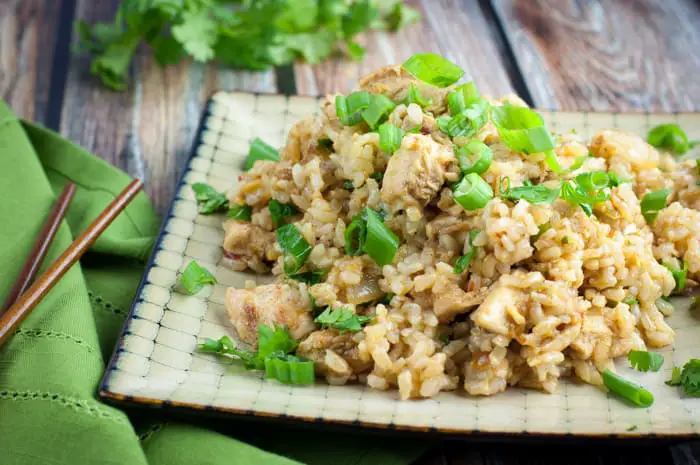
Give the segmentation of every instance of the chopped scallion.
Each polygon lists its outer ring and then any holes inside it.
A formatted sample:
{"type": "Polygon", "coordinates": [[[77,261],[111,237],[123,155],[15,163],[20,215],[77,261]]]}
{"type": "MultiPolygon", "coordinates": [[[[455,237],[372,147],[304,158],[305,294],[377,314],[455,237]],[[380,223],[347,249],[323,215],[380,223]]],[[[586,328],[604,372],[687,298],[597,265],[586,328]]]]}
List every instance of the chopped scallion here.
{"type": "Polygon", "coordinates": [[[256,137],[251,144],[249,152],[246,161],[245,170],[251,169],[258,160],[279,161],[279,152],[273,147],[256,137]]]}
{"type": "Polygon", "coordinates": [[[432,99],[427,98],[423,96],[420,92],[418,88],[415,84],[411,83],[409,86],[409,91],[403,103],[407,105],[414,103],[424,108],[433,104],[432,99]]]}
{"type": "Polygon", "coordinates": [[[291,204],[285,204],[273,199],[268,202],[268,208],[274,227],[278,228],[286,223],[285,218],[293,216],[299,213],[297,209],[291,204]]]}
{"type": "Polygon", "coordinates": [[[663,189],[647,193],[643,198],[641,202],[641,212],[647,222],[650,223],[654,221],[660,210],[666,207],[667,198],[672,191],[671,189],[663,189]]]}
{"type": "Polygon", "coordinates": [[[352,126],[358,124],[362,121],[362,113],[370,104],[372,100],[372,95],[366,91],[356,91],[347,96],[338,95],[335,100],[336,108],[336,114],[343,125],[348,126],[352,126]]]}
{"type": "Polygon", "coordinates": [[[493,107],[491,111],[491,118],[498,131],[502,141],[510,148],[515,151],[527,154],[546,152],[553,149],[555,145],[551,135],[544,125],[544,121],[540,115],[531,109],[523,107],[518,107],[507,104],[499,107],[493,107]]]}
{"type": "Polygon", "coordinates": [[[650,130],[647,136],[648,143],[654,147],[667,149],[679,154],[683,154],[696,145],[697,141],[689,142],[686,133],[676,124],[663,124],[655,127],[650,130]]]}
{"type": "Polygon", "coordinates": [[[404,136],[404,131],[393,124],[387,122],[379,126],[379,145],[381,150],[389,154],[393,154],[401,145],[402,140],[404,136]]]}
{"type": "Polygon", "coordinates": [[[372,96],[371,104],[362,113],[362,117],[371,129],[374,130],[388,115],[396,106],[392,100],[381,94],[372,96]]]}
{"type": "Polygon", "coordinates": [[[471,173],[467,175],[458,183],[454,186],[453,196],[456,202],[468,211],[476,210],[485,207],[488,202],[493,198],[493,191],[489,184],[484,181],[477,173],[471,173]]]}
{"type": "Polygon", "coordinates": [[[314,367],[314,362],[291,354],[266,357],[264,361],[264,365],[265,377],[269,379],[275,379],[284,384],[303,385],[313,384],[315,378],[314,367]]]}
{"type": "Polygon", "coordinates": [[[385,225],[380,217],[374,210],[367,208],[365,210],[367,218],[367,226],[366,239],[363,246],[363,251],[373,259],[380,266],[391,264],[400,243],[396,235],[385,225]]]}
{"type": "Polygon", "coordinates": [[[455,153],[456,157],[459,162],[462,173],[467,174],[471,173],[482,174],[488,170],[492,162],[493,154],[491,148],[479,140],[474,139],[469,141],[465,144],[456,148],[455,153]]]}
{"type": "Polygon", "coordinates": [[[674,291],[679,292],[683,291],[685,288],[687,278],[688,268],[688,263],[683,260],[681,270],[678,270],[665,262],[664,265],[672,274],[674,278],[676,285],[674,291]]]}
{"type": "Polygon", "coordinates": [[[463,77],[464,71],[459,66],[436,54],[430,53],[414,54],[402,65],[403,69],[418,79],[429,84],[439,87],[446,87],[453,84],[463,77]]]}
{"type": "Polygon", "coordinates": [[[652,394],[644,388],[621,377],[608,369],[606,369],[602,375],[605,386],[612,392],[626,399],[639,407],[648,407],[653,404],[654,398],[652,394]]]}

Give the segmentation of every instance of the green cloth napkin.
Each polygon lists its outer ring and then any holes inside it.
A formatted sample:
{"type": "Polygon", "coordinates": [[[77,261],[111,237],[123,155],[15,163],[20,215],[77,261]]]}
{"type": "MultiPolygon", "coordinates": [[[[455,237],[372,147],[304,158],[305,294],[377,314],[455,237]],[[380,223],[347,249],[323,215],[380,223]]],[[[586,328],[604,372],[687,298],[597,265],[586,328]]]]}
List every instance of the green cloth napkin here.
{"type": "MultiPolygon", "coordinates": [[[[125,411],[102,403],[95,394],[126,315],[158,230],[159,221],[146,196],[141,193],[104,233],[79,265],[75,265],[33,311],[10,340],[0,350],[0,461],[3,465],[160,464],[243,464],[282,465],[299,463],[344,465],[377,464],[407,464],[427,447],[421,441],[335,432],[322,432],[318,429],[248,422],[236,419],[216,420],[201,417],[188,423],[167,417],[164,412],[149,410],[125,411]]],[[[127,184],[129,177],[49,130],[18,120],[0,100],[0,296],[4,300],[61,188],[69,180],[78,186],[68,214],[44,263],[49,265],[127,184]]]]}

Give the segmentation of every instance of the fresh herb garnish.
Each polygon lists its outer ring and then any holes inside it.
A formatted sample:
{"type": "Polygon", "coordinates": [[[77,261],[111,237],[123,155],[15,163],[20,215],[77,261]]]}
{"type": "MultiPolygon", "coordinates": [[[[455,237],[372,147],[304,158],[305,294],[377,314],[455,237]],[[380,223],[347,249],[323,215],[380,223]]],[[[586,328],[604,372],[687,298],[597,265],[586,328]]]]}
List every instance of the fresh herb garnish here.
{"type": "Polygon", "coordinates": [[[487,171],[491,164],[493,157],[493,153],[490,147],[479,140],[473,139],[462,145],[455,148],[455,155],[460,165],[460,168],[463,174],[475,173],[480,175],[487,171]]]}
{"type": "Polygon", "coordinates": [[[682,266],[680,270],[675,269],[674,267],[667,263],[664,263],[664,265],[672,274],[674,278],[676,285],[674,291],[679,292],[685,289],[686,282],[687,278],[688,268],[688,263],[682,260],[682,266]]]}
{"type": "Polygon", "coordinates": [[[240,221],[251,221],[252,215],[252,210],[250,206],[245,205],[232,204],[228,211],[227,216],[240,221]]]}
{"type": "Polygon", "coordinates": [[[681,368],[673,366],[671,376],[671,378],[664,383],[670,386],[677,386],[681,384],[681,368]]]}
{"type": "Polygon", "coordinates": [[[143,40],[153,49],[157,62],[162,65],[178,63],[188,55],[201,62],[216,60],[227,67],[260,70],[293,63],[299,56],[311,64],[318,63],[338,50],[337,42],[344,41],[351,56],[357,60],[363,56],[363,48],[353,40],[358,34],[369,29],[383,29],[396,30],[418,20],[420,16],[416,10],[397,0],[389,7],[377,7],[377,3],[370,0],[328,1],[305,0],[301,1],[262,0],[258,1],[197,1],[167,0],[136,2],[123,0],[112,23],[100,23],[91,27],[84,21],[78,21],[79,51],[92,53],[91,73],[99,77],[106,86],[116,90],[125,90],[130,64],[143,40]]]}
{"type": "Polygon", "coordinates": [[[689,141],[685,132],[676,124],[663,124],[655,127],[650,130],[647,136],[648,143],[654,147],[668,149],[680,155],[685,153],[699,143],[700,141],[689,141]]]}
{"type": "Polygon", "coordinates": [[[314,270],[309,272],[299,273],[293,274],[288,276],[289,278],[312,285],[321,283],[326,275],[328,270],[314,270]]]}
{"type": "Polygon", "coordinates": [[[403,103],[407,105],[414,103],[424,108],[433,104],[432,99],[427,98],[423,96],[420,92],[418,88],[415,84],[411,83],[409,86],[409,90],[405,99],[403,103]]]}
{"type": "Polygon", "coordinates": [[[621,397],[626,399],[638,407],[648,407],[653,404],[654,398],[652,394],[646,389],[619,376],[608,369],[606,369],[602,374],[604,384],[608,389],[621,397]]]}
{"type": "Polygon", "coordinates": [[[217,340],[206,338],[199,345],[199,351],[214,353],[223,356],[230,356],[241,359],[248,370],[264,370],[266,378],[275,379],[286,384],[312,384],[315,378],[313,361],[308,360],[291,354],[296,348],[298,344],[290,335],[287,329],[275,325],[274,329],[260,323],[258,327],[258,348],[257,352],[238,349],[233,341],[226,335],[217,340]]]}
{"type": "Polygon", "coordinates": [[[363,325],[370,322],[375,318],[371,316],[355,315],[350,309],[344,308],[339,308],[333,311],[329,306],[318,316],[313,320],[317,323],[321,323],[323,327],[331,327],[337,329],[341,334],[347,331],[356,332],[361,330],[363,325]]]}
{"type": "Polygon", "coordinates": [[[493,191],[489,184],[485,181],[476,173],[471,173],[461,178],[463,179],[453,186],[453,199],[467,211],[477,210],[484,207],[493,197],[493,191]]]}
{"type": "Polygon", "coordinates": [[[384,173],[382,172],[376,171],[378,172],[373,172],[370,176],[370,178],[375,180],[377,183],[381,184],[383,180],[384,176],[384,173]]]}
{"type": "Polygon", "coordinates": [[[443,115],[437,119],[438,126],[441,131],[453,138],[460,136],[467,137],[474,136],[488,121],[488,113],[491,105],[485,99],[478,99],[468,104],[466,108],[454,116],[449,116],[443,115]]]}
{"type": "Polygon", "coordinates": [[[469,82],[459,86],[449,93],[447,96],[448,107],[452,116],[456,116],[466,109],[468,105],[479,99],[479,93],[473,81],[469,82]]]}
{"type": "Polygon", "coordinates": [[[473,258],[475,254],[475,248],[473,242],[474,238],[480,233],[480,230],[474,229],[469,232],[468,236],[468,240],[469,248],[468,252],[457,259],[455,264],[453,270],[455,274],[461,274],[467,269],[469,264],[473,258]]]}
{"type": "Polygon", "coordinates": [[[666,205],[668,195],[673,191],[670,189],[663,189],[647,193],[643,198],[641,202],[641,212],[647,222],[650,223],[654,221],[658,214],[666,205]]]}
{"type": "Polygon", "coordinates": [[[287,275],[292,275],[296,274],[306,261],[311,251],[311,247],[296,227],[292,224],[288,224],[277,229],[276,234],[278,243],[284,254],[283,262],[284,264],[284,270],[287,275]]]}
{"type": "Polygon", "coordinates": [[[275,228],[278,228],[286,223],[285,218],[293,216],[300,212],[291,204],[287,204],[281,203],[273,199],[268,202],[268,207],[273,224],[275,228]]]}
{"type": "Polygon", "coordinates": [[[194,183],[191,187],[195,195],[195,198],[198,204],[199,213],[204,214],[211,214],[221,211],[225,211],[228,207],[228,200],[224,194],[217,191],[212,187],[205,183],[194,183]]]}
{"type": "Polygon", "coordinates": [[[501,197],[512,201],[525,200],[532,204],[553,203],[559,196],[560,192],[560,188],[549,188],[543,185],[526,185],[512,188],[508,187],[506,191],[499,193],[501,197]]]}
{"type": "Polygon", "coordinates": [[[194,295],[201,291],[206,284],[214,284],[217,282],[214,275],[195,261],[191,261],[183,271],[180,277],[180,284],[187,294],[194,295]]]}
{"type": "Polygon", "coordinates": [[[491,118],[503,142],[514,151],[529,154],[545,152],[553,149],[555,145],[551,135],[544,125],[544,121],[538,113],[528,108],[508,105],[491,108],[491,118]]]}
{"type": "Polygon", "coordinates": [[[693,397],[700,397],[700,359],[691,359],[680,369],[676,367],[673,368],[671,380],[667,381],[666,384],[674,386],[676,385],[680,385],[683,392],[686,396],[693,397]]]}
{"type": "Polygon", "coordinates": [[[257,161],[262,160],[272,161],[276,162],[279,161],[279,152],[273,147],[256,137],[251,144],[248,155],[246,159],[245,170],[250,170],[257,161]]]}
{"type": "Polygon", "coordinates": [[[395,234],[384,224],[381,216],[376,212],[369,208],[365,208],[359,215],[355,216],[345,231],[345,248],[348,255],[355,256],[365,253],[371,257],[378,265],[383,266],[392,263],[395,254],[398,249],[399,241],[395,234]]]}
{"type": "Polygon", "coordinates": [[[343,189],[351,191],[354,190],[354,185],[352,181],[347,180],[343,182],[343,189]]]}
{"type": "Polygon", "coordinates": [[[333,152],[333,141],[329,138],[320,138],[318,141],[318,145],[324,148],[329,151],[333,152]]]}
{"type": "Polygon", "coordinates": [[[623,300],[623,304],[624,303],[631,306],[639,304],[639,302],[637,299],[633,298],[628,298],[630,299],[623,300]]]}
{"type": "Polygon", "coordinates": [[[402,64],[403,69],[418,79],[422,81],[437,87],[448,87],[461,79],[464,74],[464,70],[450,61],[439,55],[431,53],[414,54],[402,64]]]}
{"type": "Polygon", "coordinates": [[[379,146],[381,150],[391,155],[397,150],[398,150],[401,145],[402,140],[405,134],[403,130],[391,123],[387,122],[379,126],[378,132],[379,134],[379,146]]]}
{"type": "Polygon", "coordinates": [[[372,101],[372,94],[366,91],[356,91],[347,96],[341,95],[337,95],[335,101],[336,114],[343,125],[348,126],[353,126],[359,124],[363,119],[363,113],[365,109],[367,109],[372,101]]]}
{"type": "Polygon", "coordinates": [[[371,130],[374,130],[380,123],[384,121],[395,108],[396,104],[386,96],[380,94],[378,95],[373,95],[370,104],[362,113],[362,117],[365,121],[371,130]]]}
{"type": "Polygon", "coordinates": [[[644,372],[650,371],[655,372],[661,368],[664,362],[664,356],[658,353],[639,350],[631,350],[628,354],[628,359],[632,367],[639,371],[644,372]]]}

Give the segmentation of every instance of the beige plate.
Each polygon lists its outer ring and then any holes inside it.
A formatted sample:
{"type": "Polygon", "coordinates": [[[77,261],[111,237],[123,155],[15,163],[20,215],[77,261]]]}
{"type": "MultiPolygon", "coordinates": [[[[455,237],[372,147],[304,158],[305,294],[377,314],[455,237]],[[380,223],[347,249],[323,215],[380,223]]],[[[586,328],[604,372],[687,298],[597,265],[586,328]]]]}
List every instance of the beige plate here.
{"type": "MultiPolygon", "coordinates": [[[[640,373],[630,369],[625,359],[616,363],[622,375],[647,387],[656,396],[652,408],[635,408],[593,386],[563,381],[554,395],[518,388],[490,397],[469,397],[460,393],[443,393],[429,400],[399,401],[396,391],[381,392],[357,385],[330,386],[319,379],[315,385],[292,387],[263,379],[260,373],[246,371],[240,363],[224,364],[213,356],[196,352],[198,338],[234,335],[223,305],[224,292],[227,286],[243,287],[245,279],[266,280],[254,275],[232,271],[222,265],[222,215],[200,216],[189,185],[204,181],[220,191],[230,189],[240,175],[251,139],[257,136],[279,147],[293,122],[318,111],[319,99],[220,92],[211,99],[197,142],[119,342],[104,379],[100,394],[108,400],[251,415],[463,435],[472,433],[641,437],[651,435],[676,438],[700,435],[700,398],[682,398],[678,388],[663,385],[673,366],[700,355],[700,319],[691,317],[688,308],[689,299],[678,299],[670,324],[676,331],[675,347],[662,350],[667,362],[658,373],[640,373]],[[193,259],[214,272],[219,283],[193,297],[172,291],[178,273],[193,259]]],[[[671,115],[543,112],[549,127],[557,133],[575,129],[586,139],[599,128],[616,126],[643,135],[651,125],[677,121],[691,132],[692,139],[700,139],[700,114],[671,115]]]]}

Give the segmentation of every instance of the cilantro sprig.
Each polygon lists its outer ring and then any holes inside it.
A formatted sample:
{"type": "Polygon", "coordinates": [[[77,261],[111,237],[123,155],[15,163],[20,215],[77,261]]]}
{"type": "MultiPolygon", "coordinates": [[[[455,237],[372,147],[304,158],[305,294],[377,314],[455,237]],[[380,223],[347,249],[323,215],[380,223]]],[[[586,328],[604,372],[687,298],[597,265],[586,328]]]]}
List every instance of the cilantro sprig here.
{"type": "Polygon", "coordinates": [[[374,317],[370,316],[356,315],[350,309],[344,308],[339,308],[332,311],[329,305],[321,314],[316,317],[314,321],[321,324],[325,327],[331,327],[337,329],[341,334],[347,331],[356,332],[361,330],[363,325],[372,321],[374,317]]]}
{"type": "Polygon", "coordinates": [[[217,281],[214,275],[210,271],[203,267],[193,260],[183,271],[180,277],[180,283],[185,292],[190,295],[194,295],[201,291],[206,284],[215,284],[217,281]]]}
{"type": "Polygon", "coordinates": [[[220,211],[224,211],[228,209],[228,200],[224,194],[217,191],[211,186],[205,183],[194,183],[191,187],[195,195],[195,198],[198,204],[199,213],[204,214],[212,214],[220,211]]]}
{"type": "Polygon", "coordinates": [[[672,370],[672,378],[666,382],[667,385],[674,386],[679,385],[686,396],[693,397],[700,397],[700,359],[691,359],[684,365],[682,369],[675,367],[672,370]]]}
{"type": "Polygon", "coordinates": [[[77,51],[92,54],[91,73],[99,77],[106,86],[115,90],[126,90],[129,67],[140,44],[145,41],[152,49],[158,64],[165,65],[177,63],[189,56],[200,62],[215,60],[228,67],[258,70],[289,64],[299,57],[312,64],[318,63],[336,51],[343,42],[350,57],[361,59],[365,51],[355,40],[358,34],[370,29],[382,29],[394,31],[418,20],[420,16],[417,11],[398,0],[382,3],[380,7],[373,0],[307,0],[207,1],[184,0],[174,1],[162,0],[140,1],[122,0],[113,22],[90,25],[84,21],[78,21],[76,25],[79,41],[77,51]]]}
{"type": "Polygon", "coordinates": [[[657,353],[640,350],[631,350],[628,354],[628,359],[632,367],[639,371],[644,372],[650,371],[655,372],[661,368],[664,362],[664,358],[663,355],[657,353]]]}

